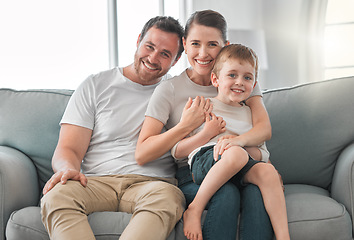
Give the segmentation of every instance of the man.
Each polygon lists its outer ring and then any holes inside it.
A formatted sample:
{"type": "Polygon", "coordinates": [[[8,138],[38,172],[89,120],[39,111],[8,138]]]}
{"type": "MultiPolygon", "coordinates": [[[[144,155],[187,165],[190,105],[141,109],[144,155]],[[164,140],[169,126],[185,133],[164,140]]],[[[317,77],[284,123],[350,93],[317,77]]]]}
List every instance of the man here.
{"type": "Polygon", "coordinates": [[[154,17],[147,22],[139,36],[133,64],[123,68],[115,68],[89,77],[80,85],[71,98],[61,121],[61,129],[58,143],[52,159],[52,166],[55,173],[47,183],[43,190],[44,196],[41,201],[42,219],[51,239],[69,240],[74,239],[95,239],[87,219],[88,214],[99,211],[121,211],[133,214],[130,222],[124,231],[120,239],[166,239],[183,213],[185,202],[183,195],[176,186],[174,160],[167,154],[160,158],[143,165],[138,165],[134,157],[136,143],[149,99],[153,91],[162,78],[177,61],[183,50],[182,40],[183,34],[183,29],[177,21],[170,17],[154,17]]]}

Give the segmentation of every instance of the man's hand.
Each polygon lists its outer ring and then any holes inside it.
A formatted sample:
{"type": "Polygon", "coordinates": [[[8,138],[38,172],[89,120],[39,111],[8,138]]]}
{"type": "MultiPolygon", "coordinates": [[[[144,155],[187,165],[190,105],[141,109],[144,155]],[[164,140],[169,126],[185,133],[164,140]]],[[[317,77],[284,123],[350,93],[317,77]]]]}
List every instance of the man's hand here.
{"type": "Polygon", "coordinates": [[[65,184],[68,180],[72,180],[79,181],[85,188],[87,185],[87,180],[86,176],[82,173],[74,169],[68,169],[64,171],[60,171],[54,174],[48,181],[45,185],[43,189],[43,193],[44,195],[50,191],[54,186],[60,182],[61,184],[65,184]]]}

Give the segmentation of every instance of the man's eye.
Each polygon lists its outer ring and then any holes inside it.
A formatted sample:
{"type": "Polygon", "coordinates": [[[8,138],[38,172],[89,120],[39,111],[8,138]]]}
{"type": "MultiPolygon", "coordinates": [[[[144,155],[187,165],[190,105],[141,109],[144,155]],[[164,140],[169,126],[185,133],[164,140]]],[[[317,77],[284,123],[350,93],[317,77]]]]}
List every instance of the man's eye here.
{"type": "Polygon", "coordinates": [[[170,55],[166,53],[163,52],[161,53],[163,57],[168,58],[170,57],[170,55]]]}

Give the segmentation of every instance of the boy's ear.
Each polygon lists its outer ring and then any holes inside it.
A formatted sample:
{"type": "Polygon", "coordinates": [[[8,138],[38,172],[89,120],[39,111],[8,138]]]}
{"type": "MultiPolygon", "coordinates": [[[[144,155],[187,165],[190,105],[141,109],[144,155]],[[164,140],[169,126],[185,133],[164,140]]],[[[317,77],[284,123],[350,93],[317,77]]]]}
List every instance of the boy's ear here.
{"type": "Polygon", "coordinates": [[[211,74],[211,80],[212,84],[214,87],[218,87],[219,85],[218,79],[215,73],[213,71],[211,74]]]}

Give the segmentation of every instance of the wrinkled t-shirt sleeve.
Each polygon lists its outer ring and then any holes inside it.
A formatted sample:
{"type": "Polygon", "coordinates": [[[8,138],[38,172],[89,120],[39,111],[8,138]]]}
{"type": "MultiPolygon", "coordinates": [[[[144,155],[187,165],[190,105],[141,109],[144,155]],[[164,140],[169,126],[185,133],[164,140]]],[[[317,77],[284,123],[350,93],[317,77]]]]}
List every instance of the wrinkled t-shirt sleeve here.
{"type": "Polygon", "coordinates": [[[89,76],[74,92],[69,101],[60,123],[61,124],[66,123],[88,128],[92,130],[94,126],[94,121],[95,121],[94,117],[95,107],[94,101],[95,101],[94,91],[94,87],[92,81],[92,76],[89,76]]]}
{"type": "Polygon", "coordinates": [[[253,97],[254,96],[263,96],[262,93],[260,85],[258,81],[257,82],[249,98],[253,97]]]}
{"type": "Polygon", "coordinates": [[[166,82],[162,82],[154,91],[150,99],[145,116],[151,117],[156,119],[163,123],[165,126],[169,118],[170,113],[172,109],[172,105],[174,97],[174,93],[172,85],[167,81],[166,82]]]}

